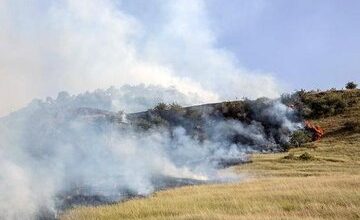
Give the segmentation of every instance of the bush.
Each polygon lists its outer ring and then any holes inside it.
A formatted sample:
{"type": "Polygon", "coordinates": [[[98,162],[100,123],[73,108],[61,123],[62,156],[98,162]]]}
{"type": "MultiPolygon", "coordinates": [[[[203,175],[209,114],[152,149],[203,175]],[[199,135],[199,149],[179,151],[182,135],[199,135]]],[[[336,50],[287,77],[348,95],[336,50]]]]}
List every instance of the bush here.
{"type": "Polygon", "coordinates": [[[283,104],[289,106],[298,106],[301,101],[299,94],[297,93],[289,94],[285,93],[281,95],[280,99],[283,104]]]}
{"type": "Polygon", "coordinates": [[[169,124],[169,122],[165,119],[159,115],[152,115],[150,119],[151,126],[152,125],[159,127],[167,127],[169,124]]]}
{"type": "Polygon", "coordinates": [[[306,152],[302,154],[298,157],[300,158],[298,159],[303,160],[305,161],[314,159],[314,158],[310,153],[306,152]]]}
{"type": "Polygon", "coordinates": [[[235,102],[223,102],[220,110],[224,117],[237,119],[241,119],[242,117],[247,111],[245,102],[237,101],[233,101],[235,102]]]}
{"type": "Polygon", "coordinates": [[[184,107],[183,109],[182,106],[176,103],[171,103],[173,104],[168,105],[168,108],[171,112],[179,114],[180,113],[185,113],[184,107]]]}
{"type": "Polygon", "coordinates": [[[346,85],[346,89],[356,89],[357,88],[357,84],[353,82],[348,82],[346,85]]]}
{"type": "Polygon", "coordinates": [[[349,121],[344,124],[344,126],[345,130],[350,131],[360,131],[360,120],[356,120],[358,121],[349,121]]]}
{"type": "Polygon", "coordinates": [[[304,161],[313,160],[316,158],[314,156],[307,152],[304,153],[299,156],[296,156],[292,153],[290,153],[282,158],[285,158],[283,159],[292,160],[300,160],[304,161]]]}
{"type": "Polygon", "coordinates": [[[159,103],[155,106],[153,110],[156,112],[160,112],[168,110],[168,105],[164,103],[161,102],[159,103]]]}
{"type": "Polygon", "coordinates": [[[297,90],[295,94],[299,96],[299,97],[303,97],[306,93],[306,90],[304,89],[302,89],[298,91],[297,90]]]}
{"type": "Polygon", "coordinates": [[[303,108],[305,109],[307,108],[311,110],[311,111],[306,112],[310,115],[304,115],[305,117],[314,118],[324,116],[329,116],[338,114],[343,112],[348,105],[348,104],[345,100],[341,94],[333,93],[326,93],[326,94],[319,96],[310,96],[304,97],[303,96],[302,101],[304,105],[303,108]]]}
{"type": "Polygon", "coordinates": [[[293,132],[291,136],[290,137],[290,144],[291,144],[297,147],[301,147],[302,145],[311,141],[312,139],[310,134],[304,130],[299,130],[294,132],[293,132]]]}

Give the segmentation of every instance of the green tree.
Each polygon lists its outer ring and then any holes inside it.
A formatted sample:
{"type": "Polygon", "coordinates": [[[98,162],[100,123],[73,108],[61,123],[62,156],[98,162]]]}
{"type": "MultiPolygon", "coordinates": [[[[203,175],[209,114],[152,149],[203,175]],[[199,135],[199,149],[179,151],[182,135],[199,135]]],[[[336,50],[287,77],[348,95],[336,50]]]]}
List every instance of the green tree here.
{"type": "Polygon", "coordinates": [[[346,89],[356,89],[357,88],[357,84],[354,82],[348,82],[346,85],[346,89]]]}

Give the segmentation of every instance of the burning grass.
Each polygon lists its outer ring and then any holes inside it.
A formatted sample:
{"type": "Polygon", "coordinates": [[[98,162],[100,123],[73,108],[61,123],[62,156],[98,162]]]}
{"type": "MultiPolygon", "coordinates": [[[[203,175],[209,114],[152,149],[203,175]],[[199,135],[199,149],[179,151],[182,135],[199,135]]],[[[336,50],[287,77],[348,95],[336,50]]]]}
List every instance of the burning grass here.
{"type": "Polygon", "coordinates": [[[322,118],[314,121],[326,130],[324,138],[318,142],[305,144],[303,147],[291,149],[289,153],[263,154],[253,154],[251,163],[233,167],[235,172],[248,175],[247,179],[240,183],[209,185],[190,186],[158,192],[147,198],[131,200],[126,202],[107,206],[91,207],[81,207],[69,211],[62,216],[61,220],[104,219],[290,219],[360,219],[360,132],[343,129],[346,122],[360,118],[360,103],[355,104],[344,112],[334,116],[322,118]],[[306,152],[316,159],[310,160],[293,160],[283,159],[291,152],[297,159],[306,152]]]}

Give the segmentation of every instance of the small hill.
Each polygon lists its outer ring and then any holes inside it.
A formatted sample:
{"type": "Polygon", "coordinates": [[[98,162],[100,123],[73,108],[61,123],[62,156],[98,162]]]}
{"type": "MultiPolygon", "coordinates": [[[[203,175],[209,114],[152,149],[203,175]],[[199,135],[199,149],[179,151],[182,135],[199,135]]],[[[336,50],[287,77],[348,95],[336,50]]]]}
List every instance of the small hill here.
{"type": "Polygon", "coordinates": [[[292,148],[287,152],[283,152],[264,154],[252,154],[252,163],[236,166],[229,168],[244,176],[244,180],[237,183],[191,186],[167,190],[156,193],[147,198],[136,199],[121,203],[96,207],[80,207],[69,211],[62,216],[62,220],[101,219],[360,219],[360,90],[346,90],[344,91],[309,92],[300,92],[294,95],[283,97],[284,102],[298,109],[304,117],[312,123],[321,126],[325,131],[324,137],[316,142],[307,143],[298,148],[292,148]]]}

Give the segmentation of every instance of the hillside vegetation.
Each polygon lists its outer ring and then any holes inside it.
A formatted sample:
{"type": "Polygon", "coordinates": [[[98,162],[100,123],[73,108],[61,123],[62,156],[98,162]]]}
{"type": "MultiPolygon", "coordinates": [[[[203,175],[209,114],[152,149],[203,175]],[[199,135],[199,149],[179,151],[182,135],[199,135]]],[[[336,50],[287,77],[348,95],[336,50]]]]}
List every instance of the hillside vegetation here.
{"type": "MultiPolygon", "coordinates": [[[[301,108],[304,112],[304,116],[325,129],[325,136],[319,141],[307,143],[298,148],[291,148],[288,152],[265,154],[252,154],[252,163],[231,167],[236,172],[244,176],[243,181],[236,183],[190,186],[167,190],[158,192],[147,198],[136,199],[121,203],[96,207],[81,207],[70,210],[60,218],[63,220],[112,219],[271,219],[360,219],[360,90],[348,90],[346,91],[331,91],[318,93],[314,92],[301,94],[302,102],[292,103],[293,105],[302,104],[301,108]]],[[[294,102],[294,97],[289,97],[290,102],[294,102]]]]}

